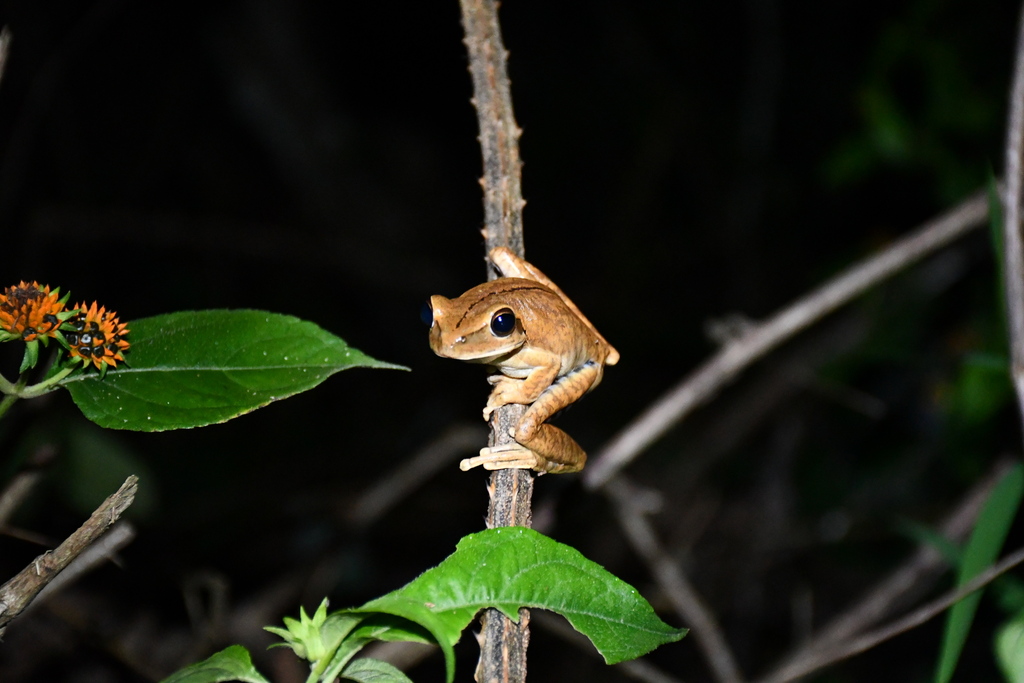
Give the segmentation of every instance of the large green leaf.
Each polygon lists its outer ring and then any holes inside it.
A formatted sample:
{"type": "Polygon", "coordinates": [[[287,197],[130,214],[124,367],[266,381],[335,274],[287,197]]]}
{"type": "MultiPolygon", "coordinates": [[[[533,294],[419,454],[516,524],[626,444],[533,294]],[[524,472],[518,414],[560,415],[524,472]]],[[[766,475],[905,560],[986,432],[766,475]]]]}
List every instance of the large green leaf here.
{"type": "MultiPolygon", "coordinates": [[[[1013,467],[994,488],[980,514],[965,550],[958,575],[958,585],[963,585],[993,563],[997,557],[1019,508],[1024,490],[1024,466],[1018,464],[1013,467]]],[[[981,590],[966,597],[951,608],[948,614],[941,651],[935,677],[936,683],[947,683],[951,680],[969,631],[981,597],[981,590]]]]}
{"type": "Polygon", "coordinates": [[[270,683],[253,667],[249,652],[243,647],[239,645],[233,645],[213,655],[207,659],[179,671],[162,681],[162,683],[218,683],[230,681],[240,681],[244,683],[270,683]]]}
{"type": "Polygon", "coordinates": [[[428,630],[444,650],[449,683],[454,677],[454,656],[452,647],[477,613],[487,607],[496,607],[512,619],[518,619],[519,607],[548,609],[565,616],[575,629],[586,635],[609,664],[638,657],[663,644],[681,639],[687,630],[673,628],[661,621],[647,601],[634,589],[573,549],[526,528],[513,527],[488,530],[464,537],[459,543],[455,553],[402,588],[363,605],[355,612],[383,612],[415,621],[428,630]]]}
{"type": "Polygon", "coordinates": [[[94,372],[80,373],[63,382],[86,417],[104,427],[145,431],[157,431],[194,427],[223,422],[278,400],[314,387],[334,373],[353,367],[404,368],[372,359],[316,325],[291,316],[252,310],[210,310],[174,313],[131,321],[129,338],[132,344],[125,364],[101,377],[94,372]]]}

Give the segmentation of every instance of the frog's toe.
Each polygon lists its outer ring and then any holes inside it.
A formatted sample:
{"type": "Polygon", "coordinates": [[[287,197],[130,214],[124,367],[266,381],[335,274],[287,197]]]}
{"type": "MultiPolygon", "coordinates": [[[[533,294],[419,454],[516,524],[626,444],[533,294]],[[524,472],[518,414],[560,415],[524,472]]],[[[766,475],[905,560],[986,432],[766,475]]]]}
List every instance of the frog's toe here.
{"type": "Polygon", "coordinates": [[[539,471],[544,471],[545,460],[540,456],[532,451],[518,444],[513,443],[505,445],[490,447],[481,449],[479,456],[465,459],[460,462],[460,469],[465,471],[481,465],[486,470],[517,469],[533,469],[539,471]]]}

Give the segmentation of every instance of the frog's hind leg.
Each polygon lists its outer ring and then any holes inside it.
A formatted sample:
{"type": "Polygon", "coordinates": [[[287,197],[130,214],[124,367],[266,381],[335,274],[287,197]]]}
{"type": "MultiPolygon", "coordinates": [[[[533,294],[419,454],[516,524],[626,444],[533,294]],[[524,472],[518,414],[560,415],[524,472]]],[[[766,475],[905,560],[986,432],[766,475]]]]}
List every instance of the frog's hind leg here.
{"type": "Polygon", "coordinates": [[[479,456],[463,460],[460,464],[460,469],[467,470],[480,465],[489,470],[506,469],[532,469],[539,472],[566,473],[580,471],[586,462],[586,455],[582,448],[564,431],[546,422],[552,415],[581,397],[600,379],[603,368],[598,363],[584,365],[580,369],[565,376],[545,390],[529,407],[513,433],[516,443],[481,449],[479,456]]]}
{"type": "Polygon", "coordinates": [[[460,461],[460,468],[464,471],[480,466],[487,470],[512,469],[529,469],[542,473],[569,473],[581,470],[586,461],[586,454],[582,449],[568,434],[554,426],[544,423],[539,426],[528,446],[515,442],[508,444],[481,449],[480,455],[460,461]]]}
{"type": "Polygon", "coordinates": [[[545,466],[542,471],[563,473],[581,471],[586,461],[586,455],[582,448],[565,432],[547,422],[555,413],[572,404],[589,391],[601,379],[603,367],[596,363],[589,363],[552,384],[527,410],[517,427],[513,436],[517,442],[542,458],[545,466]]]}
{"type": "Polygon", "coordinates": [[[516,429],[515,438],[521,443],[532,441],[542,425],[556,413],[577,401],[599,382],[603,374],[603,367],[598,363],[590,362],[558,379],[544,390],[536,400],[528,408],[516,429]]]}

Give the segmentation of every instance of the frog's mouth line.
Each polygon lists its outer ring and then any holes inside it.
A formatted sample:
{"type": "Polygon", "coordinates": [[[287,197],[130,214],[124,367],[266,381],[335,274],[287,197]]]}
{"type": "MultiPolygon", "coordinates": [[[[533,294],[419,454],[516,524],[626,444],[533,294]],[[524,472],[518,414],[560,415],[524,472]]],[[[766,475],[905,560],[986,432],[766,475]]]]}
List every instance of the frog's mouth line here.
{"type": "MultiPolygon", "coordinates": [[[[468,356],[461,353],[457,358],[466,362],[470,362],[488,364],[495,364],[517,352],[526,340],[514,344],[502,349],[496,353],[492,349],[477,355],[468,356]]],[[[452,344],[449,348],[455,350],[456,346],[452,344]]]]}

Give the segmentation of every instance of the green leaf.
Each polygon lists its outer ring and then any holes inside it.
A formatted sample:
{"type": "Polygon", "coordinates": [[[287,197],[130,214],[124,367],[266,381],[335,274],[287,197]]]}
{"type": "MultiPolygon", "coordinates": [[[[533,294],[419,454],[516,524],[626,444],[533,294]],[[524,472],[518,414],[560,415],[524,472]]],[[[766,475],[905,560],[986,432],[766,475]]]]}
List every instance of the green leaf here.
{"type": "Polygon", "coordinates": [[[24,355],[19,370],[19,374],[23,373],[37,365],[39,354],[39,340],[37,339],[26,343],[24,355]]]}
{"type": "Polygon", "coordinates": [[[72,376],[63,382],[86,417],[105,428],[156,431],[203,426],[223,422],[278,400],[314,387],[336,372],[354,367],[404,368],[372,359],[316,325],[291,316],[252,310],[208,310],[175,313],[130,321],[128,363],[108,372],[103,380],[93,371],[72,376]]]}
{"type": "Polygon", "coordinates": [[[185,668],[163,680],[162,683],[219,683],[229,681],[240,681],[244,683],[270,683],[253,667],[249,652],[243,647],[239,645],[233,645],[215,654],[203,661],[185,668]]]}
{"type": "Polygon", "coordinates": [[[334,680],[349,662],[365,645],[374,640],[387,641],[418,642],[433,645],[437,644],[434,638],[420,626],[406,619],[386,614],[373,614],[366,616],[360,615],[364,620],[346,637],[336,651],[332,660],[325,669],[321,679],[327,681],[334,680]]]}
{"type": "Polygon", "coordinates": [[[573,549],[527,528],[512,527],[488,530],[464,537],[459,543],[455,553],[402,588],[365,604],[356,612],[383,612],[415,621],[429,631],[444,651],[449,683],[454,678],[454,654],[452,648],[465,628],[482,608],[495,607],[516,621],[520,607],[548,609],[565,616],[575,629],[587,636],[609,664],[639,657],[663,644],[681,639],[687,630],[673,628],[661,621],[652,608],[634,589],[573,549]]]}
{"type": "MultiPolygon", "coordinates": [[[[1019,507],[1024,489],[1024,466],[1018,464],[1013,467],[994,488],[980,514],[965,550],[958,575],[958,585],[963,585],[993,563],[997,557],[1019,507]]],[[[935,678],[936,683],[947,683],[951,680],[982,594],[978,591],[966,597],[950,609],[946,622],[943,642],[935,678]]]]}
{"type": "Polygon", "coordinates": [[[1024,683],[1024,614],[1018,614],[1018,616],[1003,623],[998,629],[995,636],[995,650],[996,658],[1006,680],[1011,683],[1024,683]]]}
{"type": "Polygon", "coordinates": [[[355,681],[359,683],[412,683],[411,679],[406,676],[403,672],[389,663],[371,658],[364,658],[353,661],[341,674],[342,679],[355,681]]]}

